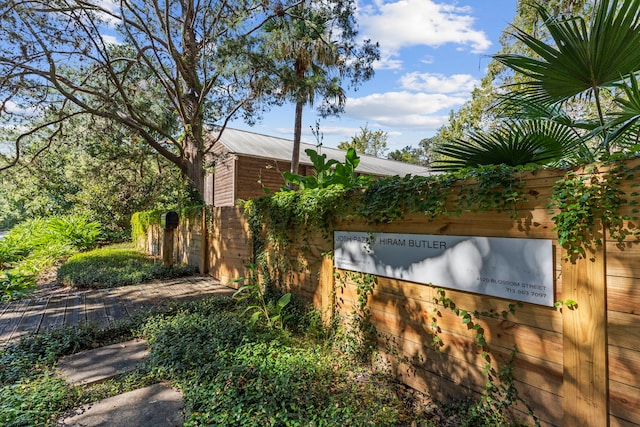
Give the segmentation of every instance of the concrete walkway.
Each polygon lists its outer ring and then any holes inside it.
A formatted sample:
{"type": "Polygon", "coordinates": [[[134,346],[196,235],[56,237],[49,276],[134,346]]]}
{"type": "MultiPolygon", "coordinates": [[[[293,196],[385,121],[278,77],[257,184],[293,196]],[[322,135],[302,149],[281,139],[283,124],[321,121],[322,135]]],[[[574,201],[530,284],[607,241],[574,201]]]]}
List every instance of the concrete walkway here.
{"type": "Polygon", "coordinates": [[[135,369],[138,363],[146,359],[149,353],[146,340],[135,340],[79,352],[62,358],[58,361],[58,369],[67,383],[76,386],[93,384],[135,369]]]}
{"type": "MultiPolygon", "coordinates": [[[[184,405],[182,393],[167,384],[161,383],[135,390],[81,406],[57,420],[57,426],[109,427],[114,426],[141,427],[170,427],[181,426],[184,421],[184,405]]],[[[90,385],[133,370],[148,356],[148,350],[145,340],[134,340],[117,344],[85,351],[67,356],[58,361],[58,371],[68,384],[75,385],[90,385]]]]}
{"type": "Polygon", "coordinates": [[[181,393],[164,384],[154,384],[154,385],[119,395],[91,404],[76,409],[75,414],[58,421],[57,426],[74,427],[112,427],[116,426],[131,427],[175,427],[182,426],[184,422],[184,406],[181,393]]]}
{"type": "Polygon", "coordinates": [[[0,347],[15,341],[27,334],[36,334],[64,326],[73,326],[92,323],[101,328],[112,326],[119,320],[127,318],[138,310],[157,306],[170,301],[184,301],[219,295],[230,295],[236,290],[224,286],[212,277],[191,276],[183,278],[153,281],[145,284],[98,290],[79,290],[72,288],[55,288],[34,298],[16,301],[0,305],[0,347]]]}

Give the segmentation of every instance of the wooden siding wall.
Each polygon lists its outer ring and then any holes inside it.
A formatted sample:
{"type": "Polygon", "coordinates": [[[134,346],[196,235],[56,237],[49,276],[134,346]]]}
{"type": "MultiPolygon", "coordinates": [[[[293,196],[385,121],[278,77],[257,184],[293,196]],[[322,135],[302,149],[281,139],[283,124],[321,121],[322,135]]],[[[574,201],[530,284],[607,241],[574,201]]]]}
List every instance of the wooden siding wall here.
{"type": "Polygon", "coordinates": [[[199,267],[201,254],[202,242],[202,233],[203,229],[202,224],[201,213],[190,217],[180,218],[178,227],[175,232],[174,239],[174,262],[180,264],[185,264],[199,267]]]}
{"type": "MultiPolygon", "coordinates": [[[[610,240],[590,259],[573,264],[565,260],[547,207],[556,181],[563,177],[563,172],[543,171],[530,176],[526,184],[527,201],[520,206],[516,220],[503,212],[468,213],[458,217],[430,219],[422,215],[411,215],[373,230],[364,223],[350,222],[338,226],[338,230],[545,239],[553,240],[555,300],[575,299],[578,303],[577,310],[559,309],[524,303],[505,318],[501,315],[515,301],[452,290],[445,291],[460,309],[496,314],[475,319],[484,329],[492,357],[491,364],[495,369],[507,359],[515,346],[518,351],[513,375],[520,395],[531,407],[543,425],[566,426],[640,426],[640,262],[640,243],[632,236],[622,246],[610,240]]],[[[371,311],[371,319],[379,334],[381,357],[406,384],[444,400],[479,395],[486,381],[483,371],[486,363],[474,340],[475,335],[452,312],[436,302],[435,288],[415,283],[379,277],[368,304],[371,311]],[[431,327],[434,311],[444,345],[438,352],[433,349],[431,327]]],[[[320,236],[299,236],[299,240],[287,256],[292,268],[283,281],[295,292],[313,303],[328,318],[336,313],[347,319],[352,315],[357,299],[356,286],[342,270],[334,270],[332,259],[323,255],[333,244],[320,236]]],[[[209,272],[224,283],[246,275],[245,264],[252,259],[250,234],[239,208],[213,208],[207,229],[209,272]]],[[[520,415],[526,420],[526,408],[519,406],[520,415]]],[[[633,191],[630,182],[624,190],[629,194],[633,191]]]]}
{"type": "MultiPolygon", "coordinates": [[[[236,166],[237,167],[236,198],[243,200],[248,200],[266,195],[265,194],[263,187],[267,188],[272,192],[278,191],[285,183],[282,174],[290,170],[290,162],[278,161],[271,159],[244,157],[239,157],[236,166]]],[[[313,168],[305,165],[299,165],[299,175],[306,175],[312,172],[313,168]]]]}
{"type": "MultiPolygon", "coordinates": [[[[200,268],[201,264],[202,249],[203,245],[202,234],[203,227],[202,220],[202,214],[199,213],[187,218],[179,217],[179,226],[174,231],[173,263],[191,265],[200,268]]],[[[137,247],[142,249],[151,255],[162,259],[163,249],[163,239],[164,231],[159,225],[149,226],[146,238],[135,242],[137,247]]]]}
{"type": "Polygon", "coordinates": [[[231,155],[223,158],[216,162],[214,178],[214,185],[213,204],[216,206],[233,206],[236,198],[236,160],[235,156],[231,155]]]}

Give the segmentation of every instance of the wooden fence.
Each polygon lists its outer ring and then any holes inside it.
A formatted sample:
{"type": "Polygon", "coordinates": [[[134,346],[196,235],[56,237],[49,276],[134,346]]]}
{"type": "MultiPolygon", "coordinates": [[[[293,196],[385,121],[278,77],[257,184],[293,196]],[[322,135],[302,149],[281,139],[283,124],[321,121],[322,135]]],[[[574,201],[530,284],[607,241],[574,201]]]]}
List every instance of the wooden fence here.
{"type": "MultiPolygon", "coordinates": [[[[587,258],[572,262],[565,260],[565,250],[558,245],[548,206],[555,183],[564,176],[560,171],[541,171],[527,177],[525,191],[528,200],[519,206],[517,218],[498,212],[466,213],[456,217],[431,218],[414,214],[388,224],[372,227],[364,222],[340,223],[337,230],[463,236],[503,237],[553,240],[555,300],[576,300],[577,309],[555,308],[526,303],[510,308],[511,300],[446,289],[446,295],[461,309],[484,314],[473,320],[483,328],[490,351],[492,367],[498,370],[516,347],[513,376],[519,394],[544,425],[571,426],[640,426],[640,259],[640,245],[634,236],[621,243],[609,239],[607,231],[598,226],[592,232],[603,237],[603,245],[587,258]]],[[[401,280],[378,277],[368,301],[372,322],[379,334],[380,353],[391,368],[408,385],[444,400],[478,395],[488,380],[484,372],[487,363],[475,340],[475,330],[469,329],[458,316],[438,302],[437,288],[401,280]],[[439,329],[438,335],[443,344],[439,351],[434,350],[432,324],[434,316],[439,329]]],[[[209,208],[207,215],[181,223],[176,241],[176,259],[191,262],[226,283],[246,275],[246,264],[252,260],[252,240],[239,208],[209,208]],[[207,239],[202,238],[204,226],[207,239]]],[[[322,254],[332,249],[331,243],[317,236],[300,236],[300,240],[288,255],[306,267],[289,273],[285,280],[293,290],[309,300],[327,316],[338,314],[345,318],[351,316],[357,304],[357,286],[344,271],[335,269],[331,258],[322,254]]],[[[158,229],[151,229],[145,244],[148,251],[157,250],[160,241],[158,229]]],[[[634,180],[620,187],[630,195],[634,180]]],[[[520,415],[526,419],[527,408],[519,404],[520,415]]],[[[625,207],[620,215],[630,214],[632,207],[625,207]]]]}

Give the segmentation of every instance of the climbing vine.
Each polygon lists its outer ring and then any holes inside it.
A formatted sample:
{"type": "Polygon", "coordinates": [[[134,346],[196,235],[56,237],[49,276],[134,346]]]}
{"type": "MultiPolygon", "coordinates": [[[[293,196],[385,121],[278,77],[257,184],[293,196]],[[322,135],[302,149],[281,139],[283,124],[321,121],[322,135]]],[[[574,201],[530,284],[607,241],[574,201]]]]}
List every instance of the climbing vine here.
{"type": "Polygon", "coordinates": [[[149,210],[151,211],[137,212],[132,215],[131,222],[132,241],[137,242],[141,238],[146,237],[149,227],[160,224],[161,215],[163,211],[159,210],[149,210]]]}
{"type": "Polygon", "coordinates": [[[378,332],[371,320],[371,311],[368,305],[369,297],[372,293],[377,283],[377,276],[370,274],[346,271],[341,274],[337,274],[336,278],[342,287],[346,287],[350,283],[354,284],[356,288],[357,298],[355,309],[349,322],[349,327],[344,335],[341,347],[347,353],[352,355],[356,360],[363,361],[370,361],[377,348],[377,338],[378,332]]]}
{"type": "Polygon", "coordinates": [[[499,212],[509,212],[514,218],[517,213],[519,203],[527,199],[524,193],[524,173],[527,169],[520,167],[516,168],[503,165],[491,165],[476,169],[467,169],[456,173],[436,175],[427,177],[413,176],[382,178],[372,183],[364,193],[357,215],[367,220],[370,224],[391,222],[402,218],[409,213],[421,213],[432,218],[439,216],[458,216],[467,211],[477,212],[492,210],[499,212]]]}
{"type": "Polygon", "coordinates": [[[433,301],[436,306],[433,310],[431,326],[433,335],[432,347],[438,352],[445,344],[439,335],[441,331],[437,321],[443,314],[440,308],[448,310],[458,317],[461,321],[474,335],[475,344],[481,351],[481,357],[484,362],[483,374],[487,377],[481,400],[473,406],[472,410],[477,416],[492,417],[496,415],[507,416],[506,411],[512,404],[521,403],[526,407],[536,426],[540,425],[539,421],[529,404],[519,395],[513,374],[515,359],[518,352],[516,345],[512,350],[508,359],[497,369],[493,367],[491,353],[487,340],[484,328],[477,322],[482,316],[507,319],[509,315],[515,314],[516,308],[521,303],[509,304],[507,309],[503,310],[499,313],[495,311],[482,312],[476,311],[471,312],[458,307],[442,288],[437,288],[433,301]]]}
{"type": "MultiPolygon", "coordinates": [[[[554,231],[558,232],[558,242],[567,252],[566,256],[570,261],[580,257],[585,258],[603,244],[603,234],[592,234],[599,219],[608,231],[609,236],[620,244],[630,235],[639,236],[639,231],[631,221],[637,221],[639,192],[633,191],[628,194],[620,188],[625,181],[633,181],[640,166],[628,167],[623,163],[608,164],[606,169],[595,165],[587,167],[584,175],[573,171],[567,172],[562,180],[557,181],[549,204],[555,225],[554,231]],[[620,215],[621,209],[626,206],[630,207],[631,215],[620,215]]],[[[631,188],[638,187],[636,182],[630,184],[631,188]]]]}

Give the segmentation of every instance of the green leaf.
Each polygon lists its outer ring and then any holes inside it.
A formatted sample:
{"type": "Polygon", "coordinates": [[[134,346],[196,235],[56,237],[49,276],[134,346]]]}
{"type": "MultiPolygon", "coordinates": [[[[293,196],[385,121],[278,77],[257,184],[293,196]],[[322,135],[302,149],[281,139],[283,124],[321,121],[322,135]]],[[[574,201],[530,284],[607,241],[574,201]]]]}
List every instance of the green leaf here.
{"type": "Polygon", "coordinates": [[[277,303],[278,311],[280,311],[287,305],[288,305],[291,299],[291,293],[286,293],[288,294],[285,294],[279,299],[277,303]]]}

